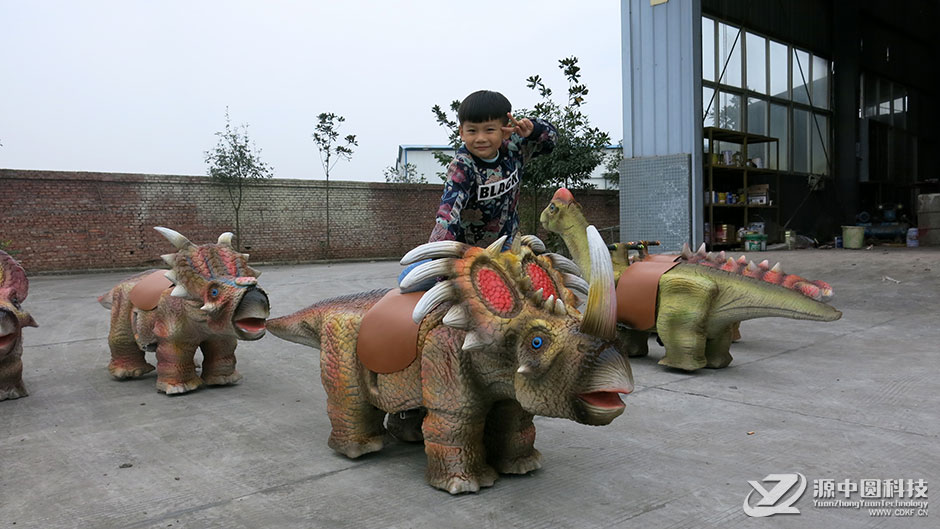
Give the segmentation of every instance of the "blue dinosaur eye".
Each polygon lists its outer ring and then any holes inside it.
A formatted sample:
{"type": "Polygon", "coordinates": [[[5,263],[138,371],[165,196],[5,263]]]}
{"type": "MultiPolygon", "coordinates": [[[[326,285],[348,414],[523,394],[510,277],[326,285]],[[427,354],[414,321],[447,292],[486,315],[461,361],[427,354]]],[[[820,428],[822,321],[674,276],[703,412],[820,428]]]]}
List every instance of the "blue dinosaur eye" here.
{"type": "Polygon", "coordinates": [[[219,294],[219,289],[217,288],[213,288],[210,292],[210,296],[213,297],[213,298],[218,296],[219,294]]]}
{"type": "Polygon", "coordinates": [[[543,344],[543,340],[541,337],[537,336],[532,339],[531,343],[532,347],[536,349],[540,348],[543,344]]]}

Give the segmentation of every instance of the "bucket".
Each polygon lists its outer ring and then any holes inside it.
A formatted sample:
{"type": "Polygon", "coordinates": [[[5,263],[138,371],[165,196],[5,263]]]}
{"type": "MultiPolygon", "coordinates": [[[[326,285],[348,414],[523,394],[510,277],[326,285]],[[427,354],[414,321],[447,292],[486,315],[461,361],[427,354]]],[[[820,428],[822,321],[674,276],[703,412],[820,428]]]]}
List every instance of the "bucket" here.
{"type": "Polygon", "coordinates": [[[862,248],[864,241],[864,234],[865,228],[862,226],[842,226],[843,234],[843,247],[849,249],[858,249],[862,248]]]}
{"type": "Polygon", "coordinates": [[[906,243],[907,247],[919,247],[919,237],[918,239],[919,232],[918,228],[909,228],[907,232],[906,243]]]}

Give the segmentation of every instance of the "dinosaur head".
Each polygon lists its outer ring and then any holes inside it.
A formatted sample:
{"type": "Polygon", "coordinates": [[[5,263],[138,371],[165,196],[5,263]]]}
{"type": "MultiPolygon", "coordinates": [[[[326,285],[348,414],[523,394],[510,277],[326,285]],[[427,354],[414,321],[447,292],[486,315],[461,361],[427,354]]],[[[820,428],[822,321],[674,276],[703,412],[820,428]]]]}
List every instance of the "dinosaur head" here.
{"type": "Polygon", "coordinates": [[[543,227],[550,232],[562,234],[569,230],[572,226],[572,223],[584,222],[584,218],[581,212],[581,206],[574,198],[571,192],[565,188],[558,188],[548,206],[540,213],[540,222],[543,227]],[[576,210],[574,214],[569,214],[569,210],[576,210]]]}
{"type": "MultiPolygon", "coordinates": [[[[482,383],[503,387],[530,413],[571,419],[584,424],[606,425],[623,412],[624,406],[619,395],[633,391],[632,375],[626,360],[614,349],[613,275],[595,274],[596,281],[589,285],[573,273],[578,268],[562,256],[536,253],[543,246],[532,237],[523,237],[508,251],[500,252],[504,238],[484,250],[448,240],[430,243],[412,251],[401,261],[405,264],[429,257],[439,257],[412,270],[401,283],[403,289],[432,277],[446,277],[426,293],[416,306],[413,316],[418,323],[439,306],[446,310],[441,323],[465,332],[460,353],[475,365],[475,372],[481,373],[482,383]],[[588,304],[584,316],[574,308],[577,301],[572,290],[587,292],[588,304]]],[[[592,244],[598,244],[600,237],[592,226],[592,244]]],[[[601,240],[598,251],[607,253],[601,240]]]]}
{"type": "Polygon", "coordinates": [[[175,284],[171,296],[202,302],[200,309],[206,314],[209,327],[219,333],[231,334],[241,340],[256,340],[265,335],[265,322],[269,315],[269,302],[266,294],[257,284],[257,278],[261,273],[247,265],[248,255],[237,252],[231,245],[232,233],[225,233],[220,236],[217,243],[196,246],[179,233],[167,228],[155,227],[178,249],[176,253],[163,255],[163,260],[172,267],[165,275],[175,284]]]}
{"type": "Polygon", "coordinates": [[[22,328],[28,326],[37,327],[36,322],[29,313],[22,309],[21,303],[25,300],[28,294],[28,280],[22,266],[7,253],[0,250],[0,360],[16,348],[22,328]]]}

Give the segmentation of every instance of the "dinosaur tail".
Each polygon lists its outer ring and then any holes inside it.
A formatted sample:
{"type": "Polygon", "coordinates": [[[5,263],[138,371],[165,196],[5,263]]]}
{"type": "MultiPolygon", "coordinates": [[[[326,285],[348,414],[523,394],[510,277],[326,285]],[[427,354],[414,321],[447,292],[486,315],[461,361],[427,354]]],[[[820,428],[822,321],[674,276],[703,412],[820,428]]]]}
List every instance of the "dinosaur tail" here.
{"type": "Polygon", "coordinates": [[[812,299],[798,291],[792,290],[783,286],[765,282],[759,279],[726,274],[725,278],[730,280],[715,301],[714,308],[717,317],[722,320],[737,321],[766,317],[782,317],[792,319],[818,321],[835,321],[842,317],[842,313],[826,303],[812,299]]]}
{"type": "Polygon", "coordinates": [[[324,300],[289,315],[267,320],[266,327],[269,332],[282,339],[320,349],[320,341],[322,325],[326,316],[330,313],[336,311],[350,310],[364,312],[387,293],[388,289],[377,290],[324,300]]]}

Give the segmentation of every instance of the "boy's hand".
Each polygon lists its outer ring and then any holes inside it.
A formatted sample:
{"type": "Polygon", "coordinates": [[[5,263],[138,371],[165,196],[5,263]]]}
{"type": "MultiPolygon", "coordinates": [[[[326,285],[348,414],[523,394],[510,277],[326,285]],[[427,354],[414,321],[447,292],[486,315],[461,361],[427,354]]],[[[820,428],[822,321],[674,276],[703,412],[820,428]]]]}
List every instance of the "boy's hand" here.
{"type": "Polygon", "coordinates": [[[518,134],[523,138],[527,138],[534,130],[534,125],[530,119],[524,118],[518,121],[513,117],[511,113],[507,113],[512,126],[505,126],[501,129],[510,133],[514,132],[518,134]]]}

